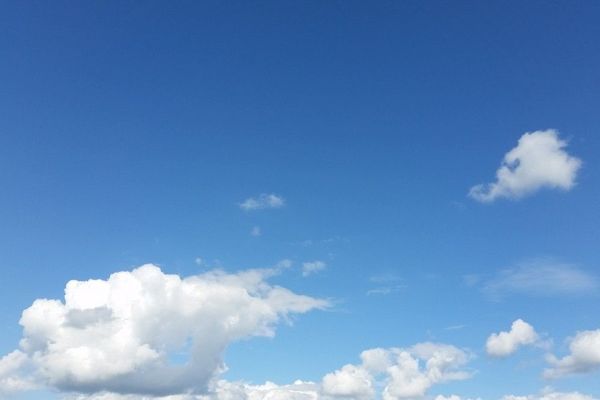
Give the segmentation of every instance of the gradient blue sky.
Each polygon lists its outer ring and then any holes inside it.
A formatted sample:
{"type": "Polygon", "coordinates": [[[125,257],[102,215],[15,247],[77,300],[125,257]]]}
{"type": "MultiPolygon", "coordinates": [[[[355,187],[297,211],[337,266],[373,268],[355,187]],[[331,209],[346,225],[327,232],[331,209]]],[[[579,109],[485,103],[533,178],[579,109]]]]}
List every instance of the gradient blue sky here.
{"type": "MultiPolygon", "coordinates": [[[[333,300],[333,308],[295,317],[293,325],[279,325],[275,338],[258,338],[235,343],[226,351],[227,379],[284,383],[297,379],[316,380],[345,364],[357,362],[360,351],[373,347],[402,347],[425,341],[441,342],[472,350],[477,356],[469,365],[475,377],[434,387],[429,393],[496,399],[506,394],[535,394],[548,385],[560,391],[577,391],[600,397],[599,371],[548,381],[541,378],[546,350],[528,347],[501,361],[485,355],[485,341],[492,332],[505,331],[519,317],[555,343],[549,352],[562,356],[568,353],[566,340],[578,331],[600,329],[598,288],[582,293],[509,291],[497,299],[485,292],[485,283],[498,281],[500,271],[524,265],[551,265],[595,279],[599,267],[600,221],[600,3],[591,1],[395,2],[318,1],[94,2],[4,2],[0,7],[0,320],[0,356],[14,350],[22,336],[19,315],[37,298],[61,298],[67,280],[100,278],[147,263],[159,264],[163,271],[188,276],[217,266],[229,271],[271,266],[285,258],[295,265],[271,281],[300,293],[333,300]],[[525,132],[557,128],[569,154],[583,161],[572,190],[543,189],[519,200],[500,199],[485,205],[467,196],[472,185],[492,181],[502,159],[525,132]],[[238,204],[262,193],[275,193],[286,200],[282,208],[244,212],[238,204]],[[300,272],[302,262],[325,261],[326,268],[305,278],[300,272]],[[249,234],[258,225],[261,236],[249,234]],[[386,287],[389,293],[368,292],[386,287]]],[[[60,396],[43,392],[23,396],[42,399],[60,396]]]]}

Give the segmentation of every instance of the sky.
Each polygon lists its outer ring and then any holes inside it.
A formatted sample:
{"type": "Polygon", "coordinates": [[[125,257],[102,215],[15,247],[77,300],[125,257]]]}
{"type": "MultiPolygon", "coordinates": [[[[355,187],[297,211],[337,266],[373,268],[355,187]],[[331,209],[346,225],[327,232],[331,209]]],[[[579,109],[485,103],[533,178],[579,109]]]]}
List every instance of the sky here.
{"type": "Polygon", "coordinates": [[[374,1],[209,1],[2,2],[0,10],[0,398],[23,400],[470,400],[591,400],[600,398],[600,164],[600,3],[592,1],[374,1]]]}

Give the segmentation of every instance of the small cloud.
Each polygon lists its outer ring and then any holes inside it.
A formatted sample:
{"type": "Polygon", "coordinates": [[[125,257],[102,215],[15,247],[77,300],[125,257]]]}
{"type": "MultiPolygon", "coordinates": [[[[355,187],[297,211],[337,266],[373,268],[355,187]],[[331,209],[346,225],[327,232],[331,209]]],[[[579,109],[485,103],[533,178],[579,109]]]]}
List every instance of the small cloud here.
{"type": "Polygon", "coordinates": [[[245,200],[241,203],[239,205],[242,210],[247,211],[267,209],[273,209],[282,208],[285,204],[284,198],[275,194],[268,194],[264,193],[256,197],[252,197],[245,200]]]}
{"type": "Polygon", "coordinates": [[[393,286],[382,286],[367,290],[366,294],[367,296],[378,295],[388,295],[399,291],[404,288],[405,288],[405,285],[395,285],[393,286]]]}
{"type": "Polygon", "coordinates": [[[316,260],[317,261],[308,262],[304,262],[302,266],[302,276],[306,277],[312,274],[320,271],[326,268],[326,263],[322,261],[316,260]]]}
{"type": "Polygon", "coordinates": [[[530,195],[543,188],[560,189],[566,191],[570,190],[575,184],[576,175],[582,163],[580,159],[570,155],[564,150],[567,145],[566,141],[560,139],[557,130],[549,130],[526,133],[519,139],[518,145],[505,154],[501,165],[496,174],[496,181],[491,183],[474,185],[469,192],[469,196],[478,201],[489,203],[499,198],[518,199],[530,195]]]}
{"type": "Polygon", "coordinates": [[[262,235],[261,228],[259,226],[255,226],[251,229],[250,234],[250,235],[254,237],[258,237],[262,235]]]}
{"type": "Polygon", "coordinates": [[[204,260],[200,257],[196,257],[194,261],[198,266],[203,266],[204,264],[204,260]]]}
{"type": "Polygon", "coordinates": [[[575,374],[588,373],[600,369],[600,329],[579,332],[570,340],[569,345],[570,354],[560,359],[553,355],[548,355],[547,360],[551,367],[544,371],[544,377],[551,379],[562,377],[568,375],[575,374]]]}
{"type": "Polygon", "coordinates": [[[456,324],[458,325],[454,325],[443,328],[444,330],[449,331],[459,330],[463,329],[467,327],[467,325],[463,324],[456,324]]]}
{"type": "Polygon", "coordinates": [[[551,296],[562,295],[575,296],[588,295],[597,291],[599,283],[596,277],[571,264],[557,263],[551,260],[545,260],[541,259],[523,263],[515,267],[502,270],[494,277],[482,283],[482,291],[493,300],[497,301],[509,294],[520,294],[536,296],[551,296]]]}
{"type": "Polygon", "coordinates": [[[486,351],[488,355],[495,357],[505,357],[517,351],[521,346],[534,344],[539,340],[539,336],[531,325],[521,319],[517,319],[512,323],[510,331],[505,331],[498,333],[494,333],[489,336],[486,343],[486,351]]]}

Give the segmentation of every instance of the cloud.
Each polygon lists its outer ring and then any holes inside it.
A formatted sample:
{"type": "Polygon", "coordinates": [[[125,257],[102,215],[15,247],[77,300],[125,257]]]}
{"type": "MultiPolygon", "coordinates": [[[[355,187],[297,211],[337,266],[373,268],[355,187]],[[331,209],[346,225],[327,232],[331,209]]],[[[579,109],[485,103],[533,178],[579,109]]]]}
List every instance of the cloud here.
{"type": "Polygon", "coordinates": [[[306,277],[314,273],[316,273],[325,269],[327,265],[326,263],[322,261],[316,260],[317,261],[308,262],[304,262],[302,265],[302,276],[306,277]]]}
{"type": "Polygon", "coordinates": [[[571,264],[558,263],[548,260],[541,259],[522,263],[513,268],[509,268],[501,271],[493,279],[483,282],[482,291],[493,299],[497,300],[508,294],[514,293],[541,296],[565,295],[578,296],[594,293],[599,287],[598,279],[594,276],[571,264]]]}
{"type": "Polygon", "coordinates": [[[508,395],[503,396],[501,400],[598,400],[594,398],[594,397],[577,392],[563,392],[547,391],[543,391],[541,394],[529,395],[524,396],[508,395]]]}
{"type": "Polygon", "coordinates": [[[492,183],[475,185],[470,190],[468,195],[479,202],[491,202],[499,198],[518,199],[534,193],[543,188],[561,189],[566,191],[571,189],[575,184],[576,175],[581,165],[581,160],[569,155],[564,149],[567,145],[566,141],[560,139],[558,131],[554,130],[545,130],[526,133],[519,139],[518,145],[505,154],[501,165],[496,174],[496,181],[492,183]]]}
{"type": "Polygon", "coordinates": [[[287,289],[269,284],[267,279],[289,264],[285,259],[272,269],[250,270],[230,274],[217,270],[185,278],[164,273],[155,265],[147,264],[133,270],[114,273],[107,280],[69,281],[65,287],[65,300],[38,299],[22,313],[23,338],[20,343],[21,350],[2,358],[0,374],[21,359],[27,359],[42,383],[62,391],[148,395],[152,396],[204,392],[213,378],[225,369],[221,355],[231,342],[253,336],[273,336],[277,323],[293,315],[327,307],[326,301],[294,293],[287,289]]]}
{"type": "Polygon", "coordinates": [[[284,198],[275,194],[268,194],[264,193],[256,197],[252,197],[245,200],[239,204],[240,208],[246,211],[258,210],[267,209],[274,209],[283,207],[285,204],[284,198]]]}
{"type": "Polygon", "coordinates": [[[519,347],[536,343],[540,339],[534,328],[529,324],[521,319],[517,319],[512,323],[510,331],[506,332],[494,333],[489,336],[486,343],[486,351],[488,355],[496,357],[505,357],[517,351],[519,347]]]}
{"type": "Polygon", "coordinates": [[[255,226],[251,229],[250,234],[250,235],[254,237],[258,237],[262,235],[261,228],[259,226],[255,226]]]}
{"type": "Polygon", "coordinates": [[[578,373],[587,373],[600,369],[600,329],[578,332],[570,341],[569,346],[570,354],[560,359],[553,355],[549,355],[547,360],[552,367],[544,370],[544,378],[558,378],[567,375],[578,373]]]}
{"type": "Polygon", "coordinates": [[[35,383],[32,378],[23,376],[22,371],[27,365],[29,362],[27,355],[18,350],[15,350],[0,359],[0,396],[12,394],[18,392],[35,389],[37,385],[35,383]]]}

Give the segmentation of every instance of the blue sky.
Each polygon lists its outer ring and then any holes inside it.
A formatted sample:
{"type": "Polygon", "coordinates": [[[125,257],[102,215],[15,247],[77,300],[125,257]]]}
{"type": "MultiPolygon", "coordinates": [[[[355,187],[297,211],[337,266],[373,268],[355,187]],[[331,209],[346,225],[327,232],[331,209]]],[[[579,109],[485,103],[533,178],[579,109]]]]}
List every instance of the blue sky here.
{"type": "MultiPolygon", "coordinates": [[[[582,362],[568,345],[583,343],[588,354],[600,354],[599,278],[600,118],[600,4],[593,2],[268,2],[58,2],[8,2],[0,5],[0,188],[0,319],[0,356],[17,353],[23,362],[4,360],[6,375],[0,367],[0,397],[21,399],[90,398],[102,392],[105,400],[124,398],[118,386],[61,379],[55,359],[49,373],[19,341],[31,336],[18,321],[36,299],[64,299],[65,284],[70,280],[109,279],[110,274],[153,263],[165,274],[216,280],[226,291],[238,287],[230,281],[249,269],[262,269],[260,282],[273,290],[280,286],[307,298],[302,310],[291,296],[279,315],[263,321],[275,335],[258,338],[259,325],[238,332],[218,354],[229,369],[212,377],[256,386],[268,380],[284,386],[297,380],[310,381],[317,396],[363,398],[370,394],[330,389],[349,363],[356,369],[344,383],[371,373],[376,399],[393,380],[384,373],[380,380],[359,356],[366,349],[403,349],[418,359],[416,343],[447,344],[469,360],[451,365],[466,375],[456,380],[448,374],[411,398],[457,395],[463,398],[499,399],[507,395],[578,400],[572,392],[600,398],[600,357],[582,362]],[[501,358],[485,345],[491,334],[508,331],[519,318],[536,332],[514,332],[507,340],[522,344],[501,358]],[[497,182],[497,195],[468,193],[475,185],[494,182],[504,157],[515,148],[516,163],[506,162],[507,180],[497,182]],[[8,391],[6,381],[17,376],[35,390],[8,391]],[[544,370],[555,368],[560,376],[544,377],[544,370]],[[208,279],[214,268],[226,275],[208,279]]],[[[190,349],[155,348],[172,363],[185,363],[190,349]]],[[[177,396],[206,393],[205,381],[198,378],[177,396]]],[[[408,398],[390,389],[386,400],[408,398]]],[[[130,365],[129,374],[143,374],[143,367],[130,365]]],[[[75,346],[49,335],[44,340],[75,346]]],[[[80,341],[94,343],[84,329],[80,341]]],[[[189,335],[200,344],[211,338],[189,335]]],[[[191,328],[197,320],[176,322],[191,328]]],[[[269,308],[269,298],[258,298],[269,308]]]]}

